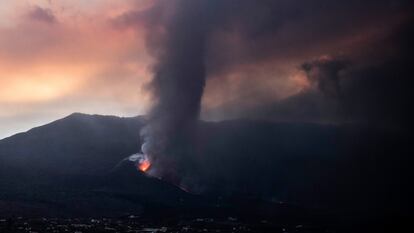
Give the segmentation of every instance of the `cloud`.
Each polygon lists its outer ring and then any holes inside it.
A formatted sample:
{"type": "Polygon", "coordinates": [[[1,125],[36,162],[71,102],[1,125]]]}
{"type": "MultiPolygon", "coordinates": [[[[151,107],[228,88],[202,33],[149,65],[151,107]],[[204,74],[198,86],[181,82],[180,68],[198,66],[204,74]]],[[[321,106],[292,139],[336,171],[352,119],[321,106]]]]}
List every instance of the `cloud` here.
{"type": "MultiPolygon", "coordinates": [[[[147,67],[149,63],[148,56],[145,50],[144,41],[141,30],[137,29],[133,32],[120,30],[112,26],[110,20],[115,11],[121,11],[126,5],[111,3],[111,9],[106,4],[93,7],[96,11],[86,13],[80,9],[59,4],[70,3],[58,1],[51,5],[31,6],[23,5],[15,6],[13,15],[14,23],[0,27],[0,95],[0,112],[2,116],[6,113],[13,118],[1,118],[0,123],[5,128],[1,136],[20,131],[23,129],[18,122],[23,117],[36,119],[36,126],[41,122],[46,123],[51,120],[62,117],[73,112],[84,112],[130,116],[145,113],[149,100],[142,88],[148,80],[147,67]],[[9,123],[14,117],[16,124],[9,123]],[[66,106],[63,110],[60,106],[66,106]]],[[[22,124],[28,129],[30,124],[22,124]]]]}
{"type": "MultiPolygon", "coordinates": [[[[365,88],[378,86],[372,94],[380,96],[380,82],[369,84],[367,76],[378,77],[387,73],[383,67],[395,67],[394,73],[406,73],[407,68],[402,66],[402,51],[408,51],[407,46],[399,49],[404,43],[398,31],[402,24],[409,21],[412,10],[412,3],[402,0],[358,1],[354,0],[338,2],[324,0],[310,1],[287,1],[211,0],[199,2],[207,5],[203,10],[203,16],[206,21],[206,87],[202,100],[203,117],[218,119],[258,116],[281,120],[291,120],[339,122],[337,115],[343,115],[342,111],[348,112],[347,116],[350,120],[375,118],[382,119],[388,112],[381,113],[381,108],[374,104],[376,110],[371,112],[362,110],[374,108],[367,100],[374,97],[350,87],[361,85],[365,88]],[[333,59],[346,59],[350,64],[339,71],[336,78],[323,78],[316,74],[323,69],[323,65],[313,63],[323,55],[328,55],[333,59]],[[340,95],[349,95],[353,89],[363,100],[358,100],[331,98],[339,91],[340,95]],[[312,63],[311,74],[305,72],[300,68],[303,63],[312,63]],[[383,70],[383,74],[373,74],[375,70],[383,70]]],[[[12,100],[17,104],[24,104],[28,101],[45,104],[65,99],[72,99],[74,105],[82,109],[84,104],[92,103],[100,113],[106,108],[105,101],[116,103],[131,114],[132,102],[147,106],[152,100],[144,88],[150,77],[148,68],[155,61],[149,55],[159,52],[156,47],[163,39],[163,10],[172,12],[173,7],[183,7],[162,1],[65,1],[30,5],[8,1],[0,3],[0,10],[8,13],[0,15],[0,76],[1,110],[12,100]],[[14,88],[20,83],[36,83],[30,92],[23,86],[14,88]],[[38,98],[39,90],[51,90],[47,98],[38,98]],[[153,45],[153,49],[147,50],[146,45],[153,45]],[[158,32],[150,34],[151,29],[158,32]]],[[[394,90],[388,89],[389,99],[402,99],[401,94],[396,93],[406,81],[399,77],[394,90]]],[[[389,104],[393,101],[383,100],[388,108],[403,113],[401,104],[389,104]]],[[[144,114],[145,107],[135,112],[144,114]]],[[[114,114],[127,114],[119,109],[114,114]]]]}
{"type": "Polygon", "coordinates": [[[405,87],[410,85],[406,78],[408,74],[405,62],[408,56],[403,55],[410,49],[400,41],[411,22],[412,4],[407,1],[367,1],[362,4],[356,1],[341,2],[317,1],[308,2],[298,1],[262,1],[258,3],[250,1],[242,1],[235,3],[228,0],[222,9],[214,15],[221,24],[209,43],[208,72],[212,80],[208,80],[205,98],[212,107],[204,111],[205,119],[216,119],[246,117],[255,117],[273,120],[335,123],[354,122],[394,126],[402,124],[400,117],[408,110],[400,104],[406,101],[405,87]],[[269,80],[277,80],[289,87],[288,92],[279,85],[269,85],[269,80]],[[294,78],[301,70],[305,73],[306,80],[294,78]],[[254,65],[260,67],[253,73],[243,72],[254,65]],[[239,79],[234,79],[236,73],[242,73],[239,79]],[[398,73],[398,77],[393,77],[392,72],[398,73]],[[267,69],[262,64],[270,64],[267,69]],[[216,101],[210,101],[212,95],[216,101]],[[393,92],[391,96],[384,94],[393,92]],[[234,92],[235,86],[240,87],[234,92]],[[265,75],[259,74],[265,70],[265,75]],[[380,23],[383,27],[376,27],[380,23]]]}
{"type": "Polygon", "coordinates": [[[33,6],[31,10],[27,13],[27,16],[29,19],[30,20],[42,22],[52,24],[57,22],[57,20],[52,10],[44,8],[37,6],[33,6]]]}
{"type": "MultiPolygon", "coordinates": [[[[413,38],[413,21],[410,19],[395,27],[388,36],[371,44],[375,49],[378,43],[392,51],[384,54],[381,50],[379,58],[375,52],[362,58],[358,55],[350,54],[344,57],[325,56],[309,60],[297,68],[304,71],[307,79],[311,83],[296,94],[276,101],[266,100],[249,108],[239,108],[242,104],[238,102],[230,104],[208,113],[212,116],[235,118],[242,115],[248,118],[255,118],[280,121],[307,122],[314,122],[336,124],[348,123],[361,124],[384,128],[406,130],[413,116],[413,111],[409,106],[413,96],[411,90],[413,83],[411,76],[412,70],[410,64],[411,57],[413,53],[411,42],[413,38]]],[[[370,51],[374,48],[367,47],[365,51],[370,51]]]]}
{"type": "Polygon", "coordinates": [[[340,72],[344,70],[347,65],[345,61],[338,59],[333,59],[328,56],[323,56],[315,60],[302,64],[301,68],[305,71],[310,82],[317,86],[317,87],[321,92],[330,97],[339,97],[341,93],[340,81],[340,72]]]}

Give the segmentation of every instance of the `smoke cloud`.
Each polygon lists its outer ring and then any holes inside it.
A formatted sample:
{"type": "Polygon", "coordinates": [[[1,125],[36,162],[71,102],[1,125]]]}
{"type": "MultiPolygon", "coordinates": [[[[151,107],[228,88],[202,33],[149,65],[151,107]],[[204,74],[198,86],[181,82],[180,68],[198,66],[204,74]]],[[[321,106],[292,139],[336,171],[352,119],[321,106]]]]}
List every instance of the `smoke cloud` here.
{"type": "Polygon", "coordinates": [[[326,95],[330,97],[339,97],[341,91],[340,84],[340,77],[339,73],[346,67],[346,62],[338,59],[333,59],[327,56],[325,56],[311,62],[307,62],[302,65],[302,69],[306,72],[307,76],[311,83],[315,84],[320,91],[326,95]]]}
{"type": "Polygon", "coordinates": [[[186,171],[182,166],[191,162],[192,144],[196,131],[196,125],[200,110],[200,105],[206,78],[205,63],[205,47],[208,28],[207,20],[204,16],[205,1],[178,0],[161,2],[153,8],[159,17],[158,22],[153,22],[152,28],[149,34],[149,48],[156,61],[153,67],[153,78],[149,86],[154,96],[155,103],[149,114],[148,124],[141,132],[143,140],[142,152],[150,157],[151,167],[150,174],[160,178],[168,180],[176,184],[182,184],[182,177],[186,177],[186,171]],[[156,41],[150,40],[157,37],[156,41]]]}
{"type": "Polygon", "coordinates": [[[406,43],[400,40],[406,31],[411,5],[408,1],[369,1],[362,3],[358,1],[335,2],[322,0],[314,1],[252,1],[184,0],[155,1],[149,9],[125,12],[115,19],[115,26],[123,28],[145,24],[147,36],[147,47],[154,60],[152,71],[153,77],[148,87],[153,95],[153,107],[148,116],[148,123],[141,133],[143,141],[142,152],[148,156],[152,164],[149,174],[186,186],[191,186],[196,172],[192,171],[197,155],[197,124],[205,87],[207,96],[218,106],[215,110],[221,118],[237,118],[241,117],[260,118],[282,121],[335,123],[354,122],[359,123],[364,122],[395,125],[401,123],[407,112],[403,106],[408,97],[405,83],[411,83],[405,78],[392,79],[392,71],[399,70],[401,76],[407,76],[406,57],[406,43]],[[292,82],[291,75],[300,70],[311,87],[301,87],[285,85],[283,91],[280,83],[292,82]],[[385,97],[389,87],[395,87],[394,97],[385,97]],[[225,90],[236,90],[227,98],[225,90]],[[377,50],[379,44],[388,49],[377,50]],[[379,24],[383,24],[382,29],[375,28],[379,24]],[[210,98],[217,93],[218,98],[210,98]]]}

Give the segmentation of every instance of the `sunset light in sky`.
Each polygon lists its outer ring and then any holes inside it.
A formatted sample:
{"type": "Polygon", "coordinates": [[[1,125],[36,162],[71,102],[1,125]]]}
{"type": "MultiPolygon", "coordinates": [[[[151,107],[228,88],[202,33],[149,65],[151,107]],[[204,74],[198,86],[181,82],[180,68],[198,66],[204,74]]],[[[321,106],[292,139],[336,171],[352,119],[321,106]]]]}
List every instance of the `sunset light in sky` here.
{"type": "MultiPolygon", "coordinates": [[[[85,1],[81,0],[1,0],[0,5],[0,139],[61,118],[74,112],[109,115],[130,116],[146,114],[152,102],[151,91],[147,90],[150,82],[153,56],[148,52],[148,45],[159,39],[148,37],[148,27],[153,25],[147,10],[158,1],[144,0],[124,0],[120,1],[100,0],[85,1]]],[[[307,15],[297,21],[288,21],[276,31],[261,35],[257,34],[257,42],[249,43],[251,32],[244,32],[243,25],[233,24],[234,30],[223,30],[219,27],[209,38],[207,45],[207,80],[202,102],[202,119],[217,120],[242,116],[256,112],[255,107],[279,101],[312,88],[304,71],[300,69],[302,63],[325,55],[344,56],[349,57],[364,64],[366,56],[378,56],[370,49],[373,39],[380,41],[392,33],[392,28],[404,21],[405,15],[390,15],[383,23],[383,27],[372,27],[370,19],[352,28],[353,33],[332,30],[332,33],[324,35],[323,26],[315,29],[318,34],[305,30],[307,15]],[[367,48],[369,53],[363,52],[360,48],[367,48]],[[313,46],[308,46],[311,40],[313,46]]],[[[369,19],[370,14],[363,16],[369,19]]],[[[337,22],[338,26],[345,22],[337,22]]],[[[368,59],[372,63],[376,59],[368,59]]]]}
{"type": "MultiPolygon", "coordinates": [[[[143,32],[138,28],[131,30],[117,27],[113,21],[116,16],[132,6],[133,1],[21,1],[7,0],[0,3],[0,138],[4,137],[59,118],[74,112],[79,112],[131,116],[145,113],[149,100],[146,92],[140,87],[148,81],[148,57],[144,49],[143,32]]],[[[143,8],[150,1],[141,1],[143,8]]]]}

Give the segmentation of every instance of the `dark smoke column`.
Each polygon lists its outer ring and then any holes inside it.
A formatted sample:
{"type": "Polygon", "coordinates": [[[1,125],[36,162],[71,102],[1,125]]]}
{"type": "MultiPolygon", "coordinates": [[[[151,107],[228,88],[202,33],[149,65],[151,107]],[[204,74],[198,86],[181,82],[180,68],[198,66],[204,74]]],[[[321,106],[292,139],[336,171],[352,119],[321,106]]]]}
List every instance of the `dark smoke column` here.
{"type": "Polygon", "coordinates": [[[150,174],[169,181],[179,185],[185,184],[191,169],[193,144],[203,91],[205,83],[205,46],[207,31],[206,17],[204,17],[203,1],[183,0],[175,0],[173,1],[159,1],[155,7],[156,16],[154,20],[156,22],[149,35],[148,46],[156,61],[153,70],[153,77],[150,87],[154,97],[155,103],[149,114],[148,123],[141,133],[143,139],[142,152],[148,156],[151,162],[150,174]]]}

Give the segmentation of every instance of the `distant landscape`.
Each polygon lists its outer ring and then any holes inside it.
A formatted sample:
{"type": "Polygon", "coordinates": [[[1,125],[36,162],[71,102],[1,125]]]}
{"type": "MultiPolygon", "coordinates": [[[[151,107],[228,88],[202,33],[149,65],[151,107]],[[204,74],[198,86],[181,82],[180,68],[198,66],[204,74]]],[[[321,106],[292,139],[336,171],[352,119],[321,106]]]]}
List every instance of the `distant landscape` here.
{"type": "Polygon", "coordinates": [[[213,123],[200,122],[204,137],[200,138],[204,154],[197,166],[201,193],[188,193],[173,185],[148,176],[137,170],[133,163],[127,161],[121,162],[125,157],[135,153],[140,143],[138,133],[145,120],[143,117],[123,118],[75,113],[65,118],[0,141],[0,196],[0,216],[33,218],[44,217],[120,217],[134,215],[149,217],[153,214],[172,216],[189,214],[202,217],[239,218],[273,218],[286,211],[295,219],[315,218],[319,214],[324,221],[330,212],[329,218],[357,218],[383,218],[398,213],[402,216],[410,211],[405,201],[410,199],[409,194],[397,189],[404,185],[409,186],[408,167],[390,162],[389,156],[399,160],[409,159],[409,154],[400,153],[409,145],[407,139],[395,133],[367,128],[362,129],[351,126],[326,126],[315,124],[302,124],[259,122],[240,120],[213,123]],[[238,158],[237,166],[231,162],[238,158]]]}

